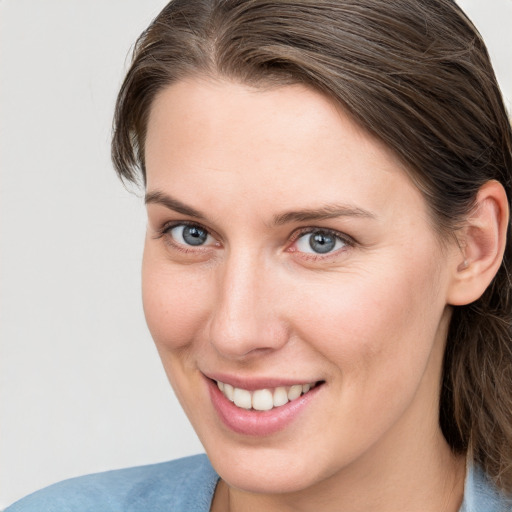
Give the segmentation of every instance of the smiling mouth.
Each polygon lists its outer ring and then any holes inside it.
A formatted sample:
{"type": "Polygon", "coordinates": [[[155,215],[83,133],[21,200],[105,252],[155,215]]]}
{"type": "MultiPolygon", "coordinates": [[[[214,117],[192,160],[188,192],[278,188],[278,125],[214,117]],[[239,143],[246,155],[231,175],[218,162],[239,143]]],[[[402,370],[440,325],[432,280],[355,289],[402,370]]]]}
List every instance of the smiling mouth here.
{"type": "Polygon", "coordinates": [[[219,389],[226,398],[239,408],[247,410],[268,411],[286,404],[299,398],[321,383],[322,382],[316,382],[271,388],[259,389],[252,391],[235,387],[229,384],[219,381],[215,381],[219,389]]]}

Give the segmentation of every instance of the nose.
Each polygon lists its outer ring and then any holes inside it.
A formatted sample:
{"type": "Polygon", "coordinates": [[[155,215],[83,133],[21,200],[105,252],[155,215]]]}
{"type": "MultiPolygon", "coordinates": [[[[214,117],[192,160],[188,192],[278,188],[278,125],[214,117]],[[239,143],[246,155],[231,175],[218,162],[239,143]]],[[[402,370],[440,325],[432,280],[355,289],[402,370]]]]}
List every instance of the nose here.
{"type": "Polygon", "coordinates": [[[279,287],[276,281],[278,272],[273,271],[270,264],[265,264],[262,258],[254,254],[239,254],[231,254],[218,272],[216,302],[212,312],[209,332],[211,344],[222,357],[229,359],[242,359],[261,353],[279,349],[285,344],[288,338],[288,330],[285,322],[280,313],[279,287]]]}

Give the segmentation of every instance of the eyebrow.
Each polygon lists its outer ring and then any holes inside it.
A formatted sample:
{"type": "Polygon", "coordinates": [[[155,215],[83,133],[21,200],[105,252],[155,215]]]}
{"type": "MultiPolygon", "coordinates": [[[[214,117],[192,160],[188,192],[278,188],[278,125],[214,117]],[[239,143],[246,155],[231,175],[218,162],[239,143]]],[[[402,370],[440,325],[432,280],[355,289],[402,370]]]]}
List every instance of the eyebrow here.
{"type": "MultiPolygon", "coordinates": [[[[343,217],[354,217],[375,219],[375,215],[371,212],[358,207],[346,205],[332,204],[318,208],[290,211],[274,215],[273,220],[273,224],[278,226],[295,222],[308,222],[343,217]]],[[[189,206],[159,190],[146,193],[145,198],[145,204],[159,204],[179,213],[199,219],[206,220],[206,216],[198,210],[189,206]]]]}
{"type": "Polygon", "coordinates": [[[281,225],[293,222],[306,222],[330,219],[341,217],[354,217],[374,219],[375,215],[371,212],[358,207],[334,204],[318,208],[287,212],[275,215],[273,221],[275,225],[281,225]]]}
{"type": "Polygon", "coordinates": [[[145,198],[145,204],[160,204],[171,210],[175,211],[184,215],[195,217],[204,221],[207,218],[201,212],[164,193],[160,191],[154,191],[146,193],[145,198]]]}

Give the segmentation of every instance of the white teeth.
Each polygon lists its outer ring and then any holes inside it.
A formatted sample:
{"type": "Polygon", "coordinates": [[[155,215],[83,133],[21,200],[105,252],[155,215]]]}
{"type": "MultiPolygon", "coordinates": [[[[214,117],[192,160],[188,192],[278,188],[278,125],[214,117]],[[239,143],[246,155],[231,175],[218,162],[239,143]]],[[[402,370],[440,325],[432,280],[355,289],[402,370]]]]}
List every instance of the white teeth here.
{"type": "Polygon", "coordinates": [[[283,387],[277,387],[274,392],[273,397],[273,405],[276,407],[283,405],[285,405],[288,401],[288,395],[286,389],[283,387]]]}
{"type": "Polygon", "coordinates": [[[288,392],[288,397],[289,401],[291,401],[298,398],[302,393],[302,385],[294,385],[292,386],[291,386],[288,392]]]}
{"type": "Polygon", "coordinates": [[[274,405],[272,393],[267,389],[263,389],[261,390],[257,390],[253,392],[252,401],[252,407],[256,410],[264,411],[272,409],[274,405]]]}
{"type": "Polygon", "coordinates": [[[234,388],[230,384],[224,383],[223,386],[224,389],[222,390],[224,394],[229,400],[233,402],[234,400],[234,388]]]}
{"type": "Polygon", "coordinates": [[[225,396],[237,406],[244,409],[252,409],[260,411],[268,411],[275,407],[282,406],[306,393],[315,386],[315,383],[299,384],[293,385],[289,387],[277,387],[273,390],[269,389],[260,389],[252,392],[241,388],[235,388],[229,384],[217,381],[217,385],[219,389],[225,396]]]}
{"type": "Polygon", "coordinates": [[[236,406],[246,409],[251,409],[252,405],[251,394],[249,391],[239,388],[234,388],[234,396],[233,394],[234,399],[233,400],[236,406]]]}

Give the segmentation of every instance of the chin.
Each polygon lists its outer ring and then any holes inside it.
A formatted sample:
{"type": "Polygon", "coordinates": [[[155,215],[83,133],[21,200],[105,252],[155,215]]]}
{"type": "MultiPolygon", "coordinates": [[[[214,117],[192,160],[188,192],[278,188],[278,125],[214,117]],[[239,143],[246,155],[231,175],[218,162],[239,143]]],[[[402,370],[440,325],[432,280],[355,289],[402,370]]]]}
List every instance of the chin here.
{"type": "Polygon", "coordinates": [[[219,475],[229,486],[251,493],[266,494],[284,494],[298,492],[312,486],[322,479],[317,457],[313,460],[299,453],[299,449],[286,451],[259,447],[222,449],[218,444],[216,449],[206,450],[212,464],[219,475]]]}
{"type": "Polygon", "coordinates": [[[221,478],[231,487],[251,493],[262,494],[285,494],[298,492],[310,487],[316,483],[312,475],[305,471],[299,470],[295,468],[275,468],[271,469],[263,468],[256,468],[249,464],[245,467],[239,467],[235,472],[232,468],[226,467],[227,468],[220,467],[218,471],[221,478]]]}

